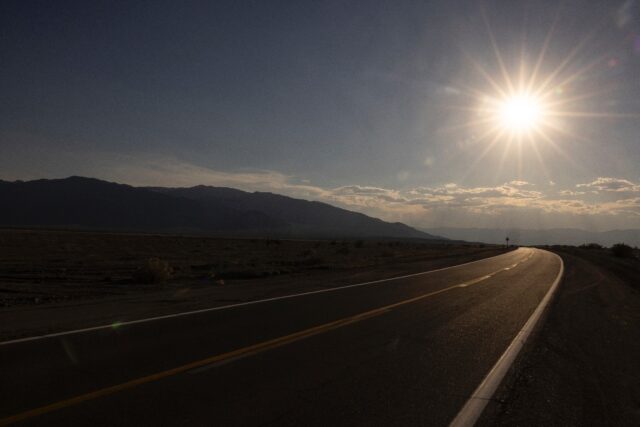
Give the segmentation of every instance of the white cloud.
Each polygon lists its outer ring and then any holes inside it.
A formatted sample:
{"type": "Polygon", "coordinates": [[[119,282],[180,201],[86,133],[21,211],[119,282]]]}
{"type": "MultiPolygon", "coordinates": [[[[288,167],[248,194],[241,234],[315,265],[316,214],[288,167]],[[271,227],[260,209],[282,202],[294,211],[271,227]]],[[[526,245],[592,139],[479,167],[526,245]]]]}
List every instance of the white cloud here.
{"type": "Polygon", "coordinates": [[[589,183],[579,184],[575,187],[582,188],[591,188],[599,191],[610,192],[640,192],[640,185],[625,179],[608,177],[600,177],[589,183]]]}
{"type": "Polygon", "coordinates": [[[576,197],[580,196],[583,196],[588,193],[587,192],[581,191],[576,191],[570,190],[564,189],[566,190],[562,190],[558,191],[558,194],[562,196],[568,197],[572,197],[572,196],[576,197]]]}
{"type": "Polygon", "coordinates": [[[534,185],[530,183],[525,181],[519,180],[513,180],[506,184],[518,187],[529,186],[530,186],[534,185]]]}

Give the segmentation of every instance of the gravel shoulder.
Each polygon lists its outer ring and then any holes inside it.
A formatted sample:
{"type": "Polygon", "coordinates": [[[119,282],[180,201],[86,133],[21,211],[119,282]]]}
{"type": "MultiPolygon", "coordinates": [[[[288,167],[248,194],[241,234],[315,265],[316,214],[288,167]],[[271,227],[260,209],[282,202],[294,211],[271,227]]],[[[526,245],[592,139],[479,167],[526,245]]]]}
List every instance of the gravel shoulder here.
{"type": "Polygon", "coordinates": [[[556,251],[565,262],[565,276],[540,329],[513,365],[509,374],[482,416],[479,425],[560,426],[635,426],[640,425],[640,259],[616,259],[607,251],[572,249],[566,248],[556,251]]]}

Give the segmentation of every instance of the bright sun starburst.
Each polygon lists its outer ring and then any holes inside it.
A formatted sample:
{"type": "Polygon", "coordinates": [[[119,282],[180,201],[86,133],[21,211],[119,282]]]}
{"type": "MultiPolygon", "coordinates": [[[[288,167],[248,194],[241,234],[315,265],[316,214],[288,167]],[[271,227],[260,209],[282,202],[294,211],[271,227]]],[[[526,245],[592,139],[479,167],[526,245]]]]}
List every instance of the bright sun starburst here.
{"type": "Polygon", "coordinates": [[[485,137],[492,139],[495,144],[500,140],[515,141],[521,143],[525,141],[532,143],[542,140],[549,140],[551,135],[554,131],[554,122],[559,112],[556,104],[549,100],[554,97],[551,92],[536,90],[538,88],[525,85],[520,88],[515,88],[511,85],[511,90],[496,90],[495,96],[485,93],[481,94],[478,106],[472,109],[476,114],[476,119],[473,123],[479,127],[485,137]]]}
{"type": "Polygon", "coordinates": [[[499,176],[504,165],[516,155],[516,164],[520,173],[523,163],[533,154],[544,173],[547,173],[544,156],[551,150],[568,161],[573,162],[566,146],[577,140],[589,141],[580,134],[577,119],[617,118],[628,117],[638,118],[638,114],[626,114],[598,111],[602,103],[594,102],[605,93],[603,89],[590,87],[586,84],[591,71],[613,66],[601,57],[583,57],[579,55],[586,42],[586,38],[565,53],[563,59],[554,66],[545,57],[552,44],[553,24],[546,37],[537,56],[531,54],[524,44],[519,56],[505,57],[499,49],[486,17],[483,13],[495,62],[491,58],[475,59],[467,51],[467,58],[476,81],[473,85],[458,82],[454,87],[456,99],[461,103],[452,108],[469,112],[464,123],[460,123],[451,129],[467,129],[465,144],[475,156],[468,173],[496,148],[502,151],[499,162],[494,168],[499,176]]]}
{"type": "Polygon", "coordinates": [[[524,93],[517,93],[499,101],[496,106],[495,119],[498,121],[498,125],[508,131],[516,134],[531,131],[541,126],[543,122],[545,109],[542,100],[532,94],[524,93]]]}
{"type": "Polygon", "coordinates": [[[617,111],[618,102],[606,85],[598,86],[602,76],[618,67],[619,61],[609,55],[593,56],[586,50],[591,37],[582,37],[570,50],[550,55],[557,49],[552,39],[558,25],[559,13],[541,44],[532,47],[523,36],[519,54],[515,44],[510,44],[504,55],[499,47],[484,9],[481,9],[487,32],[488,42],[494,55],[476,59],[473,51],[465,51],[466,66],[463,70],[464,79],[452,82],[448,89],[454,104],[448,107],[458,112],[450,116],[457,122],[453,127],[440,129],[455,131],[465,154],[474,156],[465,173],[471,174],[491,152],[498,150],[503,153],[491,157],[496,163],[489,168],[499,177],[505,166],[511,168],[515,165],[518,175],[533,162],[551,179],[546,163],[550,156],[563,159],[576,166],[573,150],[578,140],[583,147],[595,143],[582,128],[580,121],[588,121],[587,131],[593,129],[592,124],[597,119],[615,120],[624,118],[636,120],[640,119],[640,113],[624,113],[617,111]],[[559,58],[559,62],[553,63],[549,57],[559,58]]]}

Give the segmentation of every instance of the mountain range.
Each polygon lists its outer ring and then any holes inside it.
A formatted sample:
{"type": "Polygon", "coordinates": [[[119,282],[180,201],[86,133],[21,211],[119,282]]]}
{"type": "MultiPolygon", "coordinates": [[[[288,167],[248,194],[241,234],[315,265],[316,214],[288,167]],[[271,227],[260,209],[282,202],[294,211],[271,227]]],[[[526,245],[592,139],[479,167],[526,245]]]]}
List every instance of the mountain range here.
{"type": "Polygon", "coordinates": [[[76,176],[63,179],[45,179],[30,181],[0,181],[0,226],[25,227],[55,227],[87,229],[158,232],[203,233],[230,236],[264,236],[310,238],[374,237],[385,238],[408,238],[438,240],[447,240],[418,230],[401,223],[390,223],[358,213],[319,202],[302,200],[266,192],[247,192],[230,188],[199,186],[188,188],[139,187],[76,176]]]}
{"type": "Polygon", "coordinates": [[[451,239],[500,244],[505,244],[505,238],[509,237],[510,243],[518,245],[578,245],[590,243],[597,243],[604,246],[610,246],[616,243],[624,243],[634,246],[640,246],[640,229],[616,230],[597,232],[571,228],[539,229],[501,228],[428,228],[426,232],[436,234],[451,239]]]}

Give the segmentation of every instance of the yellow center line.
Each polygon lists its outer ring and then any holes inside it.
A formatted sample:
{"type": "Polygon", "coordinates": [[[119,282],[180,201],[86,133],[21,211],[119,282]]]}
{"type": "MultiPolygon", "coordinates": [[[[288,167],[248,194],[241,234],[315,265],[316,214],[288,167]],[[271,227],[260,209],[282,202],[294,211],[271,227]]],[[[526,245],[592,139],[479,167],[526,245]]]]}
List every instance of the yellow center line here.
{"type": "Polygon", "coordinates": [[[396,308],[409,304],[458,288],[464,288],[483,281],[505,269],[500,269],[490,274],[459,284],[435,291],[348,317],[320,325],[287,335],[193,362],[177,367],[97,390],[30,410],[1,419],[0,426],[6,426],[21,421],[112,394],[138,386],[213,364],[231,361],[279,347],[374,317],[378,316],[396,308]]]}

